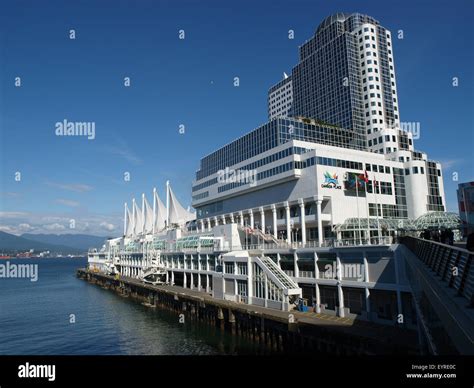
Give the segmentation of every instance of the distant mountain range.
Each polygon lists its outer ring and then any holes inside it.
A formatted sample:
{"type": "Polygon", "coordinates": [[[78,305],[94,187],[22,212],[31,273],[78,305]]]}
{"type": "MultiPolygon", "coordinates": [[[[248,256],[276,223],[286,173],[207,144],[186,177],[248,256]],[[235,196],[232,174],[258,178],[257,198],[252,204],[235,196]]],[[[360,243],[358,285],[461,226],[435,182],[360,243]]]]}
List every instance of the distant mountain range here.
{"type": "Polygon", "coordinates": [[[0,231],[0,252],[15,251],[25,251],[33,249],[37,252],[43,251],[47,251],[64,254],[79,254],[84,253],[90,248],[100,248],[107,237],[102,237],[80,234],[76,235],[70,234],[61,235],[49,234],[25,234],[18,236],[0,231]]]}
{"type": "Polygon", "coordinates": [[[57,245],[61,245],[86,251],[90,248],[101,248],[107,238],[107,237],[96,236],[83,234],[63,234],[59,235],[55,234],[34,234],[26,233],[21,235],[21,237],[31,240],[36,241],[43,243],[57,245]]]}

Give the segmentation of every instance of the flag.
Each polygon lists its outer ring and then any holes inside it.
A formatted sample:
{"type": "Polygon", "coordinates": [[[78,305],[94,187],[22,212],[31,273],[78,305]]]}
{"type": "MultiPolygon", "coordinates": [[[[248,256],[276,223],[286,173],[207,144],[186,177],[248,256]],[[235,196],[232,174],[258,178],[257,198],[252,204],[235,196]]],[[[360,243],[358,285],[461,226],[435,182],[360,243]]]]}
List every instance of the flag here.
{"type": "Polygon", "coordinates": [[[368,183],[369,179],[367,171],[365,169],[364,174],[364,179],[365,183],[368,183]]]}
{"type": "Polygon", "coordinates": [[[365,187],[365,183],[367,182],[365,179],[365,175],[363,174],[357,175],[357,179],[356,177],[358,187],[362,188],[365,187]]]}

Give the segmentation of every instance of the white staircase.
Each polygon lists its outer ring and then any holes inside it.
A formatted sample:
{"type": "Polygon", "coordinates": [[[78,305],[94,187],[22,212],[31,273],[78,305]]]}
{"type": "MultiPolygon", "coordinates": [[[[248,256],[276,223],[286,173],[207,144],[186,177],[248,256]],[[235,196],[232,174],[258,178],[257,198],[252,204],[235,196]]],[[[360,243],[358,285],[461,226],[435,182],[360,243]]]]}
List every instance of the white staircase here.
{"type": "Polygon", "coordinates": [[[260,265],[262,269],[266,270],[276,283],[280,285],[283,288],[291,290],[300,290],[301,292],[299,285],[290,277],[270,258],[266,256],[260,257],[255,257],[256,261],[260,265]]]}

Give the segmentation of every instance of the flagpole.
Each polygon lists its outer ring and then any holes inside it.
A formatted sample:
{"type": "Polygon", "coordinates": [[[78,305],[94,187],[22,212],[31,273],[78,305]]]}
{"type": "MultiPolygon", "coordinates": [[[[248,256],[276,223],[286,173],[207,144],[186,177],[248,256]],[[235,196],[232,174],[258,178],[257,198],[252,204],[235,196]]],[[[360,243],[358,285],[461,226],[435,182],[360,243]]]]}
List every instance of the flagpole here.
{"type": "Polygon", "coordinates": [[[367,236],[368,244],[370,244],[370,237],[371,239],[370,232],[370,218],[368,202],[368,195],[367,191],[368,177],[366,170],[364,174],[365,190],[366,203],[367,221],[367,236]]]}
{"type": "Polygon", "coordinates": [[[358,226],[359,244],[360,246],[361,244],[361,228],[360,217],[358,195],[358,178],[357,174],[354,174],[355,176],[356,195],[357,207],[358,226]]]}
{"type": "Polygon", "coordinates": [[[380,228],[379,214],[378,209],[377,190],[378,182],[374,173],[375,184],[374,182],[374,191],[376,208],[377,222],[378,239],[380,244],[381,233],[380,228]]]}

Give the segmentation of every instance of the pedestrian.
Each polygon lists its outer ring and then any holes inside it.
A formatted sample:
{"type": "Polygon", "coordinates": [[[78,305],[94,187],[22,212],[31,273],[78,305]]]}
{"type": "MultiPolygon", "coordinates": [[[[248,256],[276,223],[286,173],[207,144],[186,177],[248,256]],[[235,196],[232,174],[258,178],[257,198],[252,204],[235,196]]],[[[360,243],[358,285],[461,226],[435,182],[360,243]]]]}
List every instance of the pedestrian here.
{"type": "Polygon", "coordinates": [[[444,244],[448,243],[447,242],[447,231],[443,228],[442,230],[441,228],[440,238],[440,242],[444,244]]]}
{"type": "Polygon", "coordinates": [[[431,238],[431,234],[429,230],[427,229],[425,229],[424,233],[424,237],[426,240],[430,240],[431,238]]]}
{"type": "Polygon", "coordinates": [[[450,245],[453,245],[454,243],[454,232],[450,229],[448,229],[447,232],[447,237],[448,241],[446,242],[450,245]]]}

